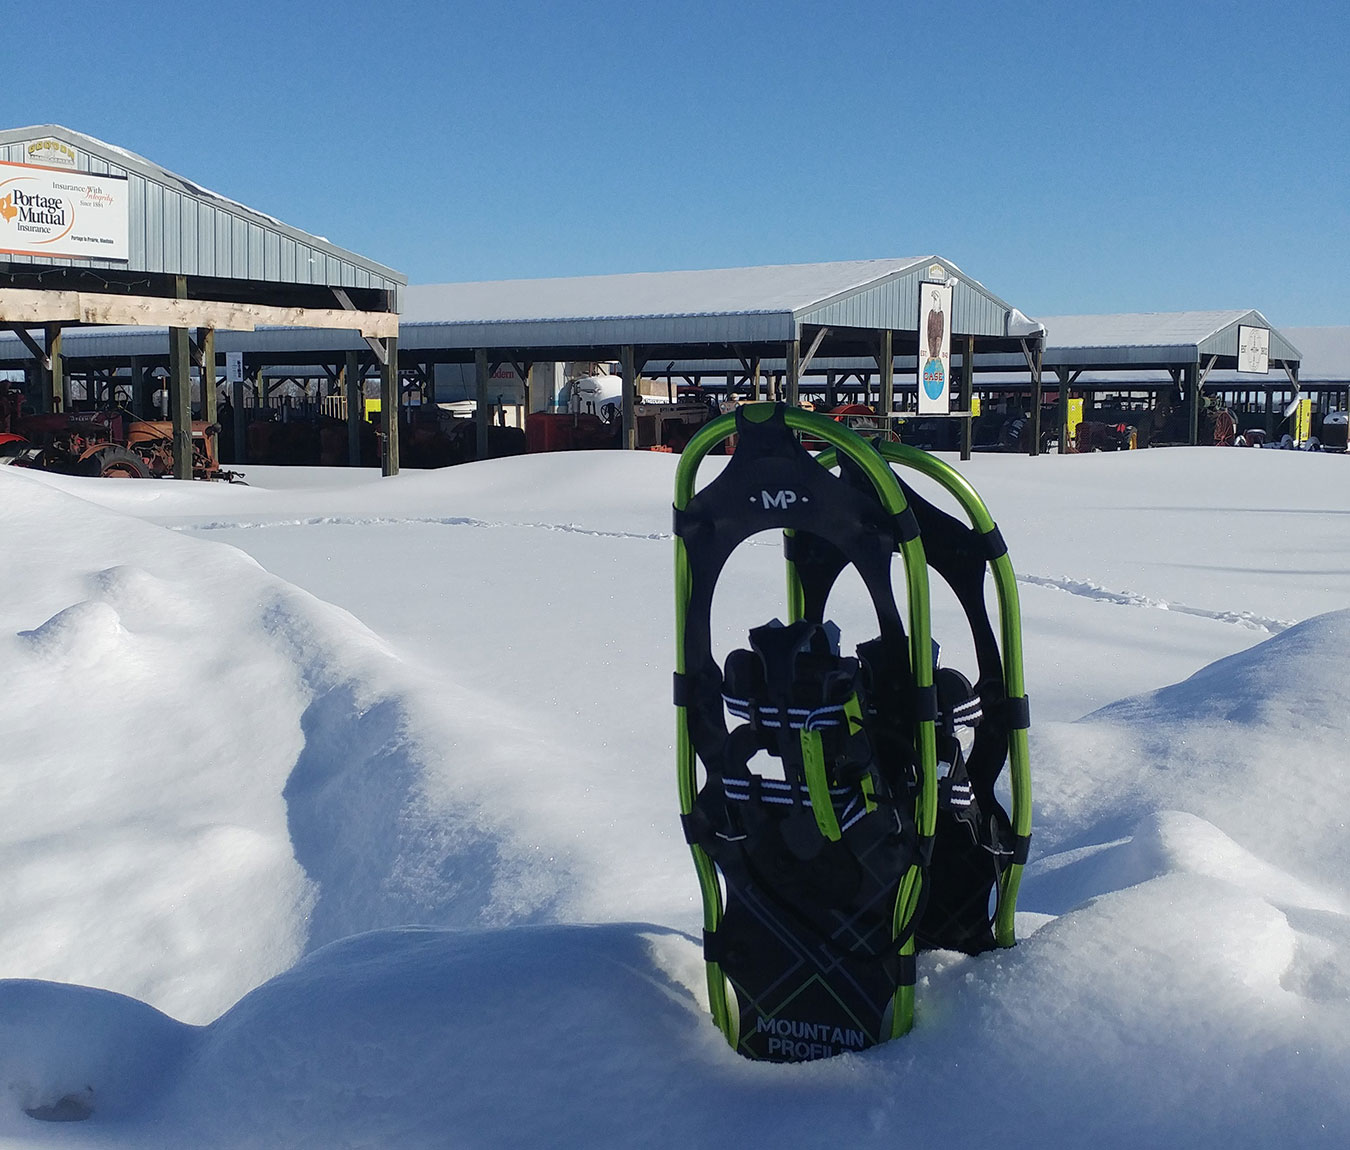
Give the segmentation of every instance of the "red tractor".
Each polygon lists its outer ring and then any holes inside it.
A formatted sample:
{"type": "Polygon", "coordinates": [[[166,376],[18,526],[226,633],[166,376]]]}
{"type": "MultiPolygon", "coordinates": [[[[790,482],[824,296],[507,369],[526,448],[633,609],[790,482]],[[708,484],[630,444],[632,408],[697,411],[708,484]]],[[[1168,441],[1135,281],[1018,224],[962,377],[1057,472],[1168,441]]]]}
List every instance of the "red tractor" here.
{"type": "MultiPolygon", "coordinates": [[[[44,414],[24,413],[23,394],[0,383],[0,462],[73,475],[143,478],[169,475],[173,472],[172,423],[165,421],[142,421],[116,411],[76,412],[44,414]]],[[[201,421],[192,422],[194,478],[233,478],[233,473],[222,473],[216,460],[213,437],[219,428],[201,421]]]]}

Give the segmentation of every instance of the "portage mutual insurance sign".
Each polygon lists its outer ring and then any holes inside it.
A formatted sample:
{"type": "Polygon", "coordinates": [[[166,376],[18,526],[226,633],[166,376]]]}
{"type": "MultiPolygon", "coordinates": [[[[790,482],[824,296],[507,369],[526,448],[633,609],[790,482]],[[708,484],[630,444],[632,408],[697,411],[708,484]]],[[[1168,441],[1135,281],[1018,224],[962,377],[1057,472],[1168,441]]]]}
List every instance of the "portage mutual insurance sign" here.
{"type": "Polygon", "coordinates": [[[128,186],[126,177],[100,175],[35,165],[0,162],[0,253],[120,262],[129,261],[128,186]]]}

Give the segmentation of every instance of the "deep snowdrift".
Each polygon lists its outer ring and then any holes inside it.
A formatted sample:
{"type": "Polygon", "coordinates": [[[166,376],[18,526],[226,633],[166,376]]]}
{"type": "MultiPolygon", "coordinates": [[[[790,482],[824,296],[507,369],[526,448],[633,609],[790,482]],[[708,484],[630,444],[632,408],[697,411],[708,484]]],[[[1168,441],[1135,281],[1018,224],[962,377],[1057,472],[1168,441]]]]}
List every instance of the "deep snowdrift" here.
{"type": "MultiPolygon", "coordinates": [[[[752,1136],[782,1145],[998,1140],[1009,1145],[1344,1145],[1350,1107],[1339,1079],[1350,1045],[1350,922],[1343,771],[1350,612],[1320,613],[1350,601],[1350,526],[1323,489],[1345,460],[1284,453],[1174,451],[1063,459],[975,459],[967,470],[998,514],[1023,583],[1038,820],[1016,950],[971,959],[943,953],[923,959],[915,1034],[863,1055],[795,1067],[749,1065],[727,1050],[703,1006],[696,886],[675,815],[670,746],[670,459],[608,454],[526,458],[382,481],[357,473],[254,472],[252,488],[57,479],[0,469],[0,714],[5,807],[0,982],[0,1138],[29,1146],[683,1145],[752,1136]]],[[[752,546],[718,607],[725,642],[781,609],[777,549],[752,546]]],[[[958,653],[953,612],[939,607],[937,633],[958,653]]],[[[866,626],[841,602],[841,623],[866,626]]]]}

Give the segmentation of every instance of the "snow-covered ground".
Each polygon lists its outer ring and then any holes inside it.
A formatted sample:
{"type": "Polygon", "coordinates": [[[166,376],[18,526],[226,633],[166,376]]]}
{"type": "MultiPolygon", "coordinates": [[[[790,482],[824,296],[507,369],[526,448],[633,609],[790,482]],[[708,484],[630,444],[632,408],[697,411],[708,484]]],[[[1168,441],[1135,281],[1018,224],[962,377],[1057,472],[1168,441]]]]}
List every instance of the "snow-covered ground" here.
{"type": "MultiPolygon", "coordinates": [[[[915,1032],[867,1053],[796,1066],[749,1064],[730,1051],[705,1012],[697,883],[679,828],[673,764],[672,457],[652,453],[535,455],[383,480],[371,472],[248,468],[249,486],[73,479],[0,467],[0,1146],[405,1147],[851,1146],[1344,1146],[1350,1139],[1350,850],[1349,844],[1350,518],[1346,457],[1271,451],[1176,449],[1065,458],[979,457],[962,466],[998,517],[1021,581],[1036,797],[1036,830],[1013,951],[922,957],[915,1032]]],[[[720,588],[715,619],[724,649],[782,609],[780,550],[770,540],[743,548],[720,588]]],[[[963,649],[954,605],[940,601],[934,623],[949,663],[963,649]]],[[[862,599],[836,616],[853,639],[867,638],[862,599]]]]}

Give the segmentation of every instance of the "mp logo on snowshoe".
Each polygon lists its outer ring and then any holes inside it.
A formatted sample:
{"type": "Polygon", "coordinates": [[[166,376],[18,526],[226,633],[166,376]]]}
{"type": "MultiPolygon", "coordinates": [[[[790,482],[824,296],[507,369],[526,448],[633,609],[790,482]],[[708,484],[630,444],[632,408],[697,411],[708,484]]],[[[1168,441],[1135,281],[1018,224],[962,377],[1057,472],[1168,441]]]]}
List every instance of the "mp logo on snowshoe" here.
{"type": "MultiPolygon", "coordinates": [[[[786,489],[771,493],[765,489],[761,491],[762,506],[766,509],[773,508],[786,510],[800,498],[795,491],[786,489]]],[[[803,497],[802,502],[808,501],[803,497]]]]}

